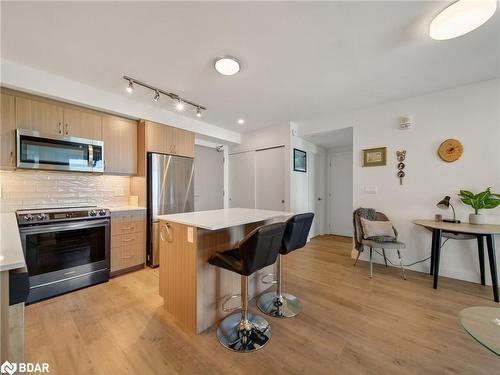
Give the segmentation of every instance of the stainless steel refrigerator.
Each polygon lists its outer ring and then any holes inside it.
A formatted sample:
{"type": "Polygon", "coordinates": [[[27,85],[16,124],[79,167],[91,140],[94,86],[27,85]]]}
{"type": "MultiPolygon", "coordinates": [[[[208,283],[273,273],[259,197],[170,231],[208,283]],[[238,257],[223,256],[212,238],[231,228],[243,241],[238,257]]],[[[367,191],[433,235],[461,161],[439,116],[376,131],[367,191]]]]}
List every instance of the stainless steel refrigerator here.
{"type": "Polygon", "coordinates": [[[148,153],[147,160],[147,188],[148,206],[147,251],[146,262],[148,266],[155,267],[159,265],[159,254],[158,221],[156,218],[158,215],[190,212],[194,211],[194,160],[191,158],[161,154],[153,153],[148,153]]]}

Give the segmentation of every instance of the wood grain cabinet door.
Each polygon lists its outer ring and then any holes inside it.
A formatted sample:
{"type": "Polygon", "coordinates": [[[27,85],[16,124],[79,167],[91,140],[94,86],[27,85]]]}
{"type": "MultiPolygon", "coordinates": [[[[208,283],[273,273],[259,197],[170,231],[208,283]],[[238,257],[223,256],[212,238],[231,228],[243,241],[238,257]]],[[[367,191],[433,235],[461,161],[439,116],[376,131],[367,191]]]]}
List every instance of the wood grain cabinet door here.
{"type": "Polygon", "coordinates": [[[29,99],[22,97],[16,97],[15,103],[16,107],[16,127],[18,128],[38,131],[42,134],[53,135],[63,135],[63,108],[57,105],[39,101],[29,99]]]}
{"type": "Polygon", "coordinates": [[[96,140],[102,140],[102,124],[101,115],[72,108],[64,108],[64,135],[96,140]]]}
{"type": "Polygon", "coordinates": [[[173,128],[169,127],[169,126],[152,122],[146,122],[147,142],[147,151],[151,152],[167,154],[174,154],[173,139],[174,135],[173,132],[173,128]]]}
{"type": "Polygon", "coordinates": [[[104,142],[105,174],[134,175],[137,173],[137,122],[119,117],[106,115],[102,117],[102,138],[104,142]]]}
{"type": "Polygon", "coordinates": [[[175,129],[174,134],[174,152],[176,155],[190,157],[194,157],[194,133],[192,132],[181,129],[175,129]]]}
{"type": "Polygon", "coordinates": [[[0,99],[1,103],[0,124],[0,141],[1,153],[0,166],[3,168],[11,168],[15,166],[15,131],[16,127],[15,116],[15,97],[13,96],[2,93],[0,99]]]}

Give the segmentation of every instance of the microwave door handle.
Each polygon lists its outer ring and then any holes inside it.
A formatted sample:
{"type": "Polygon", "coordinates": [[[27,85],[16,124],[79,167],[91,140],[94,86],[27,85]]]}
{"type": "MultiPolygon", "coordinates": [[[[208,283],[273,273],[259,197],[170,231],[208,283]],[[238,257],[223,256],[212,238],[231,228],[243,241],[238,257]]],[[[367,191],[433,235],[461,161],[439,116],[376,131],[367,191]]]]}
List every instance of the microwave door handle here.
{"type": "Polygon", "coordinates": [[[88,145],[88,165],[89,167],[93,167],[93,147],[92,145],[88,145]]]}

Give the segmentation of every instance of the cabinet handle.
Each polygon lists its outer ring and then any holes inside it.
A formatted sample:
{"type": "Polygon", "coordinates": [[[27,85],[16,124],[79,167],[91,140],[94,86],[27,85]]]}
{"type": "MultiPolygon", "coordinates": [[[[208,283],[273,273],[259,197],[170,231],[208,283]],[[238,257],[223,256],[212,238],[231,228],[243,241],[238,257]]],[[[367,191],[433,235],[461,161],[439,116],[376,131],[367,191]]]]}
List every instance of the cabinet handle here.
{"type": "Polygon", "coordinates": [[[172,239],[170,229],[170,224],[167,223],[162,226],[160,230],[160,237],[163,242],[167,242],[171,243],[172,241],[172,239]],[[165,229],[167,232],[167,236],[165,239],[164,234],[162,229],[165,229]]]}
{"type": "Polygon", "coordinates": [[[123,227],[120,229],[125,230],[130,230],[134,229],[134,226],[129,226],[127,227],[123,227]]]}
{"type": "Polygon", "coordinates": [[[63,132],[62,129],[62,125],[60,121],[58,124],[59,131],[57,132],[60,134],[64,133],[63,132]]]}
{"type": "Polygon", "coordinates": [[[122,242],[129,242],[134,240],[134,238],[133,237],[126,239],[122,239],[122,242]]]}
{"type": "Polygon", "coordinates": [[[10,163],[12,166],[13,162],[13,151],[11,151],[10,154],[10,163]]]}
{"type": "Polygon", "coordinates": [[[65,135],[68,135],[69,133],[69,125],[67,122],[65,125],[65,135]]]}
{"type": "Polygon", "coordinates": [[[133,255],[128,255],[130,256],[122,256],[121,259],[129,259],[133,257],[133,255]]]}

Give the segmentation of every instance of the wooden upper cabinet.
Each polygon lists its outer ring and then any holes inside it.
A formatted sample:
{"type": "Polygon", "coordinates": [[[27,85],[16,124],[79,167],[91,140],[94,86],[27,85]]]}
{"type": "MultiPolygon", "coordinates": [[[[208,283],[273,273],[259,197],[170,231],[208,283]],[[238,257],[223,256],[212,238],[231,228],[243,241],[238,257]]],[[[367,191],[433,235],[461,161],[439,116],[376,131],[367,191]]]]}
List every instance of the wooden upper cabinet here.
{"type": "Polygon", "coordinates": [[[185,156],[194,158],[194,148],[195,142],[194,137],[194,133],[186,130],[174,128],[174,150],[176,155],[185,156]]]}
{"type": "Polygon", "coordinates": [[[144,122],[146,137],[146,151],[160,153],[191,157],[194,157],[194,133],[184,130],[148,121],[144,122]]]}
{"type": "Polygon", "coordinates": [[[137,173],[137,122],[135,121],[113,116],[104,115],[102,118],[102,138],[104,142],[104,149],[105,169],[104,173],[109,174],[134,175],[137,173]]]}
{"type": "Polygon", "coordinates": [[[1,146],[0,163],[1,167],[11,168],[15,166],[15,135],[16,123],[15,119],[16,117],[15,98],[14,96],[1,93],[0,102],[1,100],[0,127],[0,148],[1,146]]]}
{"type": "Polygon", "coordinates": [[[18,128],[38,131],[42,134],[55,135],[63,135],[63,109],[61,106],[45,102],[30,99],[18,96],[15,101],[16,111],[16,127],[18,128]]]}
{"type": "Polygon", "coordinates": [[[73,108],[68,108],[64,107],[64,135],[97,140],[102,140],[102,117],[98,114],[88,112],[73,108]]]}

